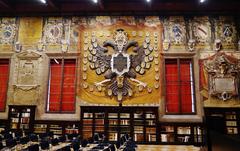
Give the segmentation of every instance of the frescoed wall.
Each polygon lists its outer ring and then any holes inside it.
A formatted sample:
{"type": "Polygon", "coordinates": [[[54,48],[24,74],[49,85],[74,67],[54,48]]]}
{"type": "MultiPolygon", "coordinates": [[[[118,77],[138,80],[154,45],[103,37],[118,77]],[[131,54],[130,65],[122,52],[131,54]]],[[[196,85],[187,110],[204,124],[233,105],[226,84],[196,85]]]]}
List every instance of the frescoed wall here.
{"type": "Polygon", "coordinates": [[[8,105],[37,105],[36,119],[55,120],[79,120],[80,116],[80,106],[115,106],[121,104],[125,106],[159,106],[160,119],[167,121],[179,119],[183,121],[188,120],[197,121],[201,120],[203,107],[239,107],[240,105],[238,88],[239,84],[239,61],[240,57],[239,32],[239,22],[234,18],[227,16],[210,17],[206,16],[187,17],[181,16],[153,16],[147,17],[127,16],[98,16],[94,17],[30,17],[0,18],[0,59],[10,59],[10,69],[8,85],[8,89],[5,112],[0,112],[0,119],[7,119],[8,105]],[[166,115],[166,99],[167,95],[165,91],[166,87],[164,63],[166,58],[170,59],[177,58],[191,58],[193,61],[192,65],[194,81],[194,104],[196,108],[193,115],[178,115],[173,118],[168,118],[172,115],[166,115]],[[47,112],[48,105],[50,68],[51,60],[57,60],[56,63],[62,59],[77,59],[76,74],[76,92],[74,100],[74,112],[70,113],[55,113],[47,112]],[[216,89],[216,87],[222,86],[231,80],[233,84],[229,85],[229,89],[216,89]],[[222,71],[219,67],[215,69],[213,65],[228,69],[222,71]]]}

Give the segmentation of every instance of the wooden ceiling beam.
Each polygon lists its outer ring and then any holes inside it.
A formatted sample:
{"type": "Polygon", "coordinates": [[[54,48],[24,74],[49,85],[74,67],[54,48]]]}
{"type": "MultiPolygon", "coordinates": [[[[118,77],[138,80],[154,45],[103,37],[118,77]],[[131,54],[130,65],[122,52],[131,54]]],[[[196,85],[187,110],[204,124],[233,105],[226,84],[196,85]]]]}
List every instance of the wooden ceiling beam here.
{"type": "Polygon", "coordinates": [[[60,6],[51,0],[47,0],[46,3],[47,1],[47,5],[56,10],[58,10],[60,6]]]}
{"type": "MultiPolygon", "coordinates": [[[[41,5],[23,4],[21,3],[14,6],[14,9],[8,9],[4,7],[4,9],[0,9],[0,12],[4,12],[6,14],[27,15],[25,14],[34,15],[34,14],[38,15],[42,13],[42,15],[46,14],[50,15],[53,14],[82,14],[86,15],[97,14],[111,14],[118,13],[134,15],[135,14],[149,15],[154,14],[158,15],[165,14],[202,14],[206,15],[217,14],[232,14],[236,15],[240,14],[240,10],[239,8],[240,2],[234,2],[228,3],[228,7],[226,7],[226,3],[213,3],[206,5],[199,5],[195,3],[191,3],[173,2],[175,3],[169,2],[164,3],[153,1],[151,7],[150,7],[144,3],[131,2],[131,1],[124,3],[119,2],[115,1],[98,1],[102,3],[102,4],[95,5],[91,3],[84,1],[73,3],[69,2],[65,3],[58,3],[53,0],[47,0],[47,7],[39,6],[41,5]]],[[[1,3],[6,0],[0,0],[1,3]]],[[[12,5],[7,5],[9,6],[13,7],[12,5]]],[[[0,14],[0,16],[4,14],[0,14]]]]}
{"type": "Polygon", "coordinates": [[[103,0],[99,0],[98,3],[99,8],[102,10],[104,10],[104,1],[103,0]]]}
{"type": "Polygon", "coordinates": [[[6,8],[11,8],[10,4],[8,4],[10,3],[5,0],[0,0],[0,5],[4,6],[6,8]]]}

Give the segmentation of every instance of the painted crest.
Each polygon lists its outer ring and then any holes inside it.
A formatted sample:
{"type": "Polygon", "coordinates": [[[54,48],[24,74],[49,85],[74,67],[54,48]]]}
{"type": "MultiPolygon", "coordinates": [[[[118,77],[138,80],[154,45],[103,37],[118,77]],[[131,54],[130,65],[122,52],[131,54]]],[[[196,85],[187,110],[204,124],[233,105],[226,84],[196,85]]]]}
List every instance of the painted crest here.
{"type": "Polygon", "coordinates": [[[60,44],[63,36],[63,24],[59,21],[60,22],[54,21],[46,23],[46,24],[44,28],[44,40],[42,41],[52,44],[60,44]]]}
{"type": "Polygon", "coordinates": [[[14,24],[2,24],[0,28],[0,34],[1,32],[0,36],[1,34],[0,43],[8,44],[11,44],[14,40],[16,33],[16,25],[14,24]]]}
{"type": "Polygon", "coordinates": [[[232,25],[230,24],[224,24],[222,30],[222,34],[226,41],[226,42],[231,43],[232,42],[233,32],[234,31],[232,25]]]}

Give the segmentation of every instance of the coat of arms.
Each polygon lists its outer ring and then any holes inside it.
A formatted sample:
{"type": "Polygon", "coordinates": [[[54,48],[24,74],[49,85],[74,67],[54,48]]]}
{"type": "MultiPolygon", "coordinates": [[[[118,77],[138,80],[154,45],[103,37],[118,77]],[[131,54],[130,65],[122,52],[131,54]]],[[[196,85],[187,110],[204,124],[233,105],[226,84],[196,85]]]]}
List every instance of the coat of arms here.
{"type": "Polygon", "coordinates": [[[88,50],[89,50],[88,60],[90,61],[90,68],[96,71],[98,75],[104,74],[105,80],[95,83],[96,86],[102,86],[106,87],[106,92],[108,96],[115,96],[120,104],[124,98],[128,96],[131,97],[133,94],[133,81],[138,86],[146,87],[148,85],[143,82],[136,79],[137,74],[143,75],[147,69],[149,69],[154,58],[151,54],[153,50],[152,46],[150,46],[150,37],[146,37],[145,42],[144,40],[143,45],[139,46],[137,42],[133,40],[129,40],[126,32],[122,29],[118,29],[114,34],[113,40],[108,40],[104,41],[102,46],[98,44],[96,36],[92,36],[91,40],[91,44],[88,50]],[[134,53],[129,54],[127,51],[132,47],[134,53]],[[107,49],[112,46],[113,54],[107,49]]]}

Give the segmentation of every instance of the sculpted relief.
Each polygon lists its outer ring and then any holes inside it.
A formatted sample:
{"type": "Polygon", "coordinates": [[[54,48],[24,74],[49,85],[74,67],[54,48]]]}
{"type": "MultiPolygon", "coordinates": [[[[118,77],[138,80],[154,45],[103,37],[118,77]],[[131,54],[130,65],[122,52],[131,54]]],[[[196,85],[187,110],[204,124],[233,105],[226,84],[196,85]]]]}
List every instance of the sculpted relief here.
{"type": "Polygon", "coordinates": [[[94,28],[92,24],[88,26],[81,26],[81,60],[80,84],[81,86],[78,97],[82,100],[81,103],[85,105],[95,105],[99,104],[104,105],[134,105],[154,105],[158,103],[160,98],[160,75],[161,71],[160,66],[160,54],[161,48],[160,44],[161,40],[162,27],[158,18],[150,17],[136,19],[127,17],[122,17],[118,18],[114,17],[110,19],[103,17],[95,19],[96,23],[94,28]],[[126,20],[133,19],[131,23],[126,20]]]}
{"type": "Polygon", "coordinates": [[[217,53],[213,58],[205,61],[205,67],[208,73],[209,83],[209,93],[211,96],[215,96],[224,101],[231,99],[231,98],[236,96],[240,93],[238,92],[239,86],[239,74],[240,68],[239,63],[237,59],[227,55],[224,53],[217,53]]]}
{"type": "Polygon", "coordinates": [[[28,50],[14,55],[13,57],[14,61],[13,80],[13,94],[12,103],[17,104],[36,104],[39,94],[39,85],[40,87],[39,80],[41,59],[42,55],[32,50],[28,50]]]}
{"type": "Polygon", "coordinates": [[[153,61],[154,57],[150,55],[154,49],[150,45],[150,38],[147,36],[142,46],[139,46],[138,42],[132,40],[128,41],[127,33],[122,29],[118,29],[114,34],[114,40],[108,40],[103,43],[103,46],[101,46],[97,43],[97,39],[93,35],[91,42],[91,47],[89,47],[90,54],[88,55],[88,59],[91,63],[90,64],[90,68],[95,70],[98,75],[104,74],[105,80],[96,83],[95,86],[104,86],[106,83],[107,91],[108,96],[116,96],[118,101],[121,102],[125,96],[132,96],[133,94],[131,83],[129,83],[129,80],[137,83],[137,85],[145,87],[148,85],[136,79],[136,72],[143,75],[147,69],[151,67],[150,61],[151,62],[153,61]],[[113,48],[114,52],[113,54],[107,54],[108,50],[105,46],[109,46],[113,48]],[[136,55],[128,54],[127,51],[132,46],[135,53],[136,51],[136,55]]]}

